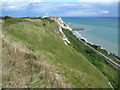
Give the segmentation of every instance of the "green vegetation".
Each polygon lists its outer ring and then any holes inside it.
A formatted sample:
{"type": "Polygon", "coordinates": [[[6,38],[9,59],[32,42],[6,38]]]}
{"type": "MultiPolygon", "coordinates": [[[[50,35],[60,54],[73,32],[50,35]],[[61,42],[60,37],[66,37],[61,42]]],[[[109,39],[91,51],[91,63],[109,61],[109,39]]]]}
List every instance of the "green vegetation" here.
{"type": "Polygon", "coordinates": [[[115,61],[116,63],[120,64],[120,60],[119,60],[115,57],[111,55],[109,55],[107,51],[103,49],[96,49],[101,52],[108,57],[115,61]]]}
{"type": "Polygon", "coordinates": [[[118,88],[118,72],[113,66],[108,63],[100,56],[93,51],[91,50],[93,49],[91,49],[85,45],[80,41],[79,40],[74,34],[73,36],[73,33],[71,31],[67,30],[64,29],[63,31],[67,37],[70,42],[71,42],[70,45],[71,46],[77,51],[80,53],[82,53],[89,61],[103,73],[109,80],[114,88],[118,88]]]}
{"type": "Polygon", "coordinates": [[[55,87],[59,88],[60,87],[89,88],[110,88],[109,81],[111,82],[114,87],[118,87],[116,79],[117,79],[117,71],[112,66],[107,63],[90,49],[83,44],[68,30],[63,30],[63,31],[71,43],[68,45],[65,44],[63,39],[63,35],[59,32],[59,27],[57,23],[49,18],[43,18],[37,17],[39,18],[9,18],[3,21],[3,75],[3,87],[21,87],[38,88],[36,87],[42,88],[51,87],[51,88],[55,87]],[[95,59],[92,58],[94,57],[95,59]]]}
{"type": "MultiPolygon", "coordinates": [[[[102,53],[117,63],[120,64],[120,60],[119,60],[115,57],[111,55],[109,55],[107,51],[103,49],[99,48],[101,47],[96,45],[91,45],[90,43],[86,43],[88,44],[98,51],[102,53]]],[[[81,40],[85,42],[85,40],[83,39],[81,40]]]]}
{"type": "Polygon", "coordinates": [[[6,20],[13,17],[8,16],[4,16],[6,17],[0,17],[5,20],[6,20]]]}
{"type": "Polygon", "coordinates": [[[72,28],[72,31],[75,31],[84,30],[84,28],[72,28]]]}

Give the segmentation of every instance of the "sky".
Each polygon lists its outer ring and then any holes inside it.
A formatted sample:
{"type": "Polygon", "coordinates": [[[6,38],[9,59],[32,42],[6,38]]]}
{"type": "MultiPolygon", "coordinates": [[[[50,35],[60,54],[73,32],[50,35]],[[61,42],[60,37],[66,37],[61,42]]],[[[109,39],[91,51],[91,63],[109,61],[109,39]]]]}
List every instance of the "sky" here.
{"type": "Polygon", "coordinates": [[[21,17],[28,17],[49,16],[53,16],[70,17],[117,17],[118,15],[118,0],[8,0],[2,0],[2,2],[0,4],[0,11],[3,11],[0,14],[0,16],[4,16],[21,17]]]}

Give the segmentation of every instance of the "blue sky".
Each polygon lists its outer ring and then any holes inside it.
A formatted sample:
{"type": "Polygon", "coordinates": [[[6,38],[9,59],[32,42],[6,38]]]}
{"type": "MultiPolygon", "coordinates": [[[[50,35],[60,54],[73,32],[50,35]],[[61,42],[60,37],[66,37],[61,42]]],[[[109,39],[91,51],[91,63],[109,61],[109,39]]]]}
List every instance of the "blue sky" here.
{"type": "Polygon", "coordinates": [[[3,5],[0,8],[1,11],[2,9],[2,15],[4,16],[8,15],[14,17],[23,17],[27,16],[31,17],[36,16],[45,16],[43,15],[53,16],[70,17],[116,17],[118,14],[118,4],[117,2],[113,2],[112,0],[109,2],[100,2],[96,0],[93,0],[93,2],[88,2],[91,0],[88,0],[85,2],[77,0],[75,1],[77,2],[73,2],[73,0],[69,0],[69,2],[64,0],[64,2],[59,2],[63,0],[59,0],[56,2],[52,0],[42,2],[44,1],[40,0],[36,0],[36,1],[31,0],[24,2],[21,0],[17,2],[13,0],[11,0],[8,2],[4,0],[4,2],[0,3],[3,5]]]}

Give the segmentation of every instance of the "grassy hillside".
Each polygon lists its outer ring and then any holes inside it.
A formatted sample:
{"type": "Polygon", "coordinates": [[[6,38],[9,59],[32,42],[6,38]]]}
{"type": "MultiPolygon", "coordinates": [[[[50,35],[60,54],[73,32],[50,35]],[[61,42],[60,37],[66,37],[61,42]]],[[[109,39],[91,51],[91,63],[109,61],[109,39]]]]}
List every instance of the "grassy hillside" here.
{"type": "Polygon", "coordinates": [[[94,52],[92,52],[94,51],[85,45],[83,44],[85,43],[80,42],[78,38],[77,39],[75,35],[73,35],[73,33],[71,31],[67,30],[64,29],[63,31],[71,43],[70,42],[70,46],[71,46],[77,51],[80,53],[82,53],[90,62],[104,74],[108,79],[111,83],[114,88],[118,88],[119,87],[118,82],[118,70],[110,64],[107,62],[100,56],[94,52]]]}
{"type": "Polygon", "coordinates": [[[110,88],[109,81],[103,73],[97,68],[92,64],[88,57],[85,56],[82,52],[78,52],[77,50],[70,46],[65,44],[63,39],[63,35],[59,31],[59,27],[57,23],[49,18],[10,18],[3,21],[3,51],[3,87],[29,87],[33,88],[38,87],[42,88],[43,87],[73,87],[88,88],[92,87],[99,88],[110,88]]]}

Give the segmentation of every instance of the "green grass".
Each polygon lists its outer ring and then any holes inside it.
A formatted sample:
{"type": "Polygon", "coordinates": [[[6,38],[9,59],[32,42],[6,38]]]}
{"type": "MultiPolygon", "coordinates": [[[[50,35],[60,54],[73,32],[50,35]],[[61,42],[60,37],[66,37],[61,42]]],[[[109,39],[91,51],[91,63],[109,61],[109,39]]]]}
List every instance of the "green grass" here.
{"type": "Polygon", "coordinates": [[[70,42],[71,42],[70,45],[71,46],[80,53],[84,55],[92,64],[96,67],[106,76],[113,86],[114,88],[118,88],[118,70],[116,70],[113,66],[108,63],[100,56],[93,51],[93,50],[86,46],[80,41],[79,40],[76,36],[74,36],[72,32],[68,30],[66,30],[64,29],[63,31],[67,37],[70,42]]]}
{"type": "Polygon", "coordinates": [[[36,19],[36,18],[32,19],[28,18],[24,18],[24,20],[17,20],[13,23],[12,19],[10,19],[6,22],[4,23],[3,30],[3,34],[10,39],[9,45],[12,42],[17,43],[23,47],[22,49],[26,48],[30,50],[31,54],[22,53],[19,51],[20,47],[16,53],[15,54],[14,48],[9,48],[12,46],[4,46],[5,51],[7,52],[2,55],[5,55],[5,59],[4,63],[6,67],[2,68],[8,69],[7,73],[6,77],[3,77],[4,87],[8,86],[8,82],[14,82],[17,78],[24,77],[21,79],[25,81],[23,83],[19,82],[17,86],[15,83],[12,83],[13,87],[15,86],[19,87],[28,85],[30,87],[68,87],[66,86],[72,87],[91,88],[89,87],[100,88],[110,88],[110,85],[107,83],[109,82],[106,78],[108,74],[108,78],[111,77],[111,83],[114,79],[115,83],[115,84],[117,88],[116,81],[116,70],[108,64],[108,66],[105,61],[96,55],[94,56],[97,60],[95,61],[92,56],[85,54],[84,49],[88,50],[85,52],[90,52],[94,54],[96,54],[89,49],[89,48],[84,45],[78,45],[80,44],[70,31],[66,30],[67,31],[63,30],[64,32],[67,36],[70,41],[70,47],[69,45],[65,45],[63,39],[63,35],[59,32],[57,23],[53,21],[48,18],[42,19],[40,18],[36,19]],[[28,64],[25,63],[26,59],[31,60],[31,58],[35,61],[34,62],[26,63],[28,64]],[[40,71],[41,70],[46,71],[44,75],[40,73],[39,69],[41,67],[40,71]],[[13,72],[20,72],[15,74],[19,76],[17,77],[16,78],[13,74],[12,76],[13,72]],[[60,78],[56,77],[56,73],[57,74],[65,78],[60,78]],[[12,72],[8,72],[10,68],[13,68],[12,72]],[[14,66],[10,65],[14,62],[16,65],[14,66]],[[6,55],[11,51],[12,52],[10,55],[6,55]],[[48,65],[43,64],[44,60],[48,65]],[[42,63],[42,65],[37,64],[37,62],[38,62],[42,63]],[[34,67],[33,68],[34,64],[34,63],[38,65],[34,67]],[[93,63],[93,59],[94,61],[94,66],[90,63],[93,63]],[[99,60],[102,60],[102,62],[96,62],[99,60]],[[108,73],[103,74],[102,71],[108,73]],[[11,61],[8,64],[7,61],[11,61]],[[23,66],[27,67],[25,68],[21,67],[23,66]],[[26,78],[26,77],[30,75],[30,77],[26,78]],[[21,69],[24,71],[19,71],[21,69]],[[53,73],[51,77],[51,72],[53,73]],[[61,84],[64,83],[64,85],[61,84]],[[100,67],[102,68],[97,68],[100,67]],[[24,72],[27,71],[26,73],[24,72]],[[13,79],[8,79],[11,78],[13,79]]]}

